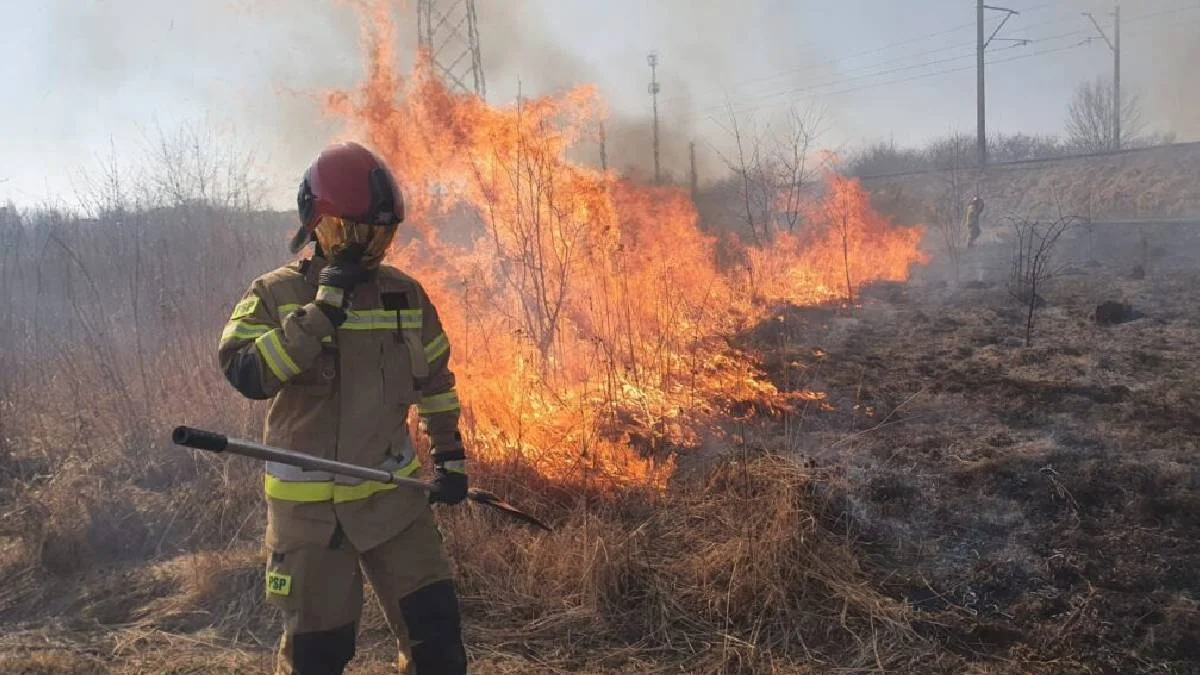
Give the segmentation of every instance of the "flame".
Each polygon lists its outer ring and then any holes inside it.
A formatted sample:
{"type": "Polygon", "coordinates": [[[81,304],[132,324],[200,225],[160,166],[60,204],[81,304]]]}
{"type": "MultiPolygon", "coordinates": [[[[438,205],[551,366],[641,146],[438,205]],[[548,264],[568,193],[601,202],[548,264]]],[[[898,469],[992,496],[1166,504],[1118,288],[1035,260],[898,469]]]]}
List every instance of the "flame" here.
{"type": "Polygon", "coordinates": [[[907,279],[911,265],[928,263],[929,258],[919,247],[924,229],[917,227],[896,227],[872,208],[869,195],[857,179],[841,176],[827,169],[824,176],[825,193],[820,199],[805,206],[808,228],[798,234],[780,233],[771,246],[753,249],[747,252],[754,270],[754,290],[759,297],[768,301],[786,300],[797,304],[814,303],[840,298],[852,301],[856,286],[869,281],[902,281],[907,279]]]}
{"type": "Polygon", "coordinates": [[[452,361],[464,407],[465,432],[475,455],[494,461],[519,461],[556,480],[663,486],[673,471],[676,451],[697,445],[736,409],[777,410],[796,397],[821,398],[812,392],[784,396],[761,373],[753,358],[730,346],[727,337],[767,316],[757,298],[811,302],[837,297],[842,253],[848,250],[852,279],[905,278],[907,263],[921,259],[915,248],[920,231],[895,229],[872,211],[859,184],[830,175],[832,190],[813,212],[842,227],[825,227],[806,236],[781,237],[773,248],[748,251],[757,286],[751,294],[743,276],[717,269],[717,241],[698,227],[696,211],[684,190],[646,186],[568,160],[568,150],[591,136],[605,110],[590,86],[497,108],[445,88],[420,56],[410,78],[399,77],[394,66],[394,30],[385,1],[359,5],[364,14],[368,76],[354,91],[332,91],[325,96],[326,111],[346,122],[346,136],[366,141],[386,158],[404,189],[410,237],[396,246],[390,261],[422,281],[435,302],[454,347],[452,361]]]}

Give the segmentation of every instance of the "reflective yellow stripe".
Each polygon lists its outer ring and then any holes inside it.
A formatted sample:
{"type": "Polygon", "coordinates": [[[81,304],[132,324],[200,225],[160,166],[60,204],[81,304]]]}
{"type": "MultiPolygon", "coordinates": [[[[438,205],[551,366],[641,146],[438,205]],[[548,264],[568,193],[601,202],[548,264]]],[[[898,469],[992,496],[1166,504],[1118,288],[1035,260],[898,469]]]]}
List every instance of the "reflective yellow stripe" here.
{"type": "MultiPolygon", "coordinates": [[[[264,482],[265,493],[268,497],[281,500],[307,503],[329,501],[341,503],[365,499],[378,492],[394,489],[399,486],[378,481],[365,481],[352,485],[336,484],[332,481],[318,481],[308,482],[283,480],[267,473],[264,482]]],[[[415,458],[409,464],[393,471],[393,475],[400,477],[409,477],[419,469],[421,463],[415,458]]]]}
{"type": "Polygon", "coordinates": [[[271,329],[267,326],[243,321],[231,321],[225,325],[221,337],[221,342],[226,342],[230,340],[247,340],[254,339],[263,335],[271,329]]]}
{"type": "Polygon", "coordinates": [[[344,330],[396,330],[397,324],[397,318],[394,310],[359,310],[349,312],[347,319],[340,328],[344,330]]]}
{"type": "Polygon", "coordinates": [[[421,401],[418,405],[418,410],[419,414],[425,415],[458,410],[461,408],[459,399],[455,391],[451,391],[445,393],[429,396],[422,397],[421,401]]]}
{"type": "Polygon", "coordinates": [[[434,363],[437,359],[447,352],[450,346],[448,338],[444,332],[428,344],[424,346],[424,351],[427,362],[430,364],[434,363]]]}
{"type": "MultiPolygon", "coordinates": [[[[423,319],[423,314],[421,310],[399,310],[374,309],[370,310],[349,310],[347,320],[340,328],[348,330],[395,330],[397,325],[397,312],[400,316],[400,328],[405,329],[418,329],[422,327],[423,319]]],[[[281,320],[300,308],[299,304],[292,303],[279,305],[278,310],[281,320]]]]}
{"type": "Polygon", "coordinates": [[[299,502],[318,502],[333,500],[334,485],[332,481],[320,482],[308,482],[284,481],[268,474],[265,478],[264,487],[266,495],[271,498],[288,501],[299,502]]]}
{"type": "Polygon", "coordinates": [[[420,310],[399,310],[374,309],[370,310],[353,310],[348,313],[348,318],[341,328],[345,330],[397,330],[397,314],[399,314],[400,329],[419,329],[422,323],[420,310]]]}
{"type": "Polygon", "coordinates": [[[301,370],[287,353],[283,346],[279,333],[279,329],[273,329],[255,340],[255,345],[264,361],[279,380],[283,382],[299,374],[301,370]]]}

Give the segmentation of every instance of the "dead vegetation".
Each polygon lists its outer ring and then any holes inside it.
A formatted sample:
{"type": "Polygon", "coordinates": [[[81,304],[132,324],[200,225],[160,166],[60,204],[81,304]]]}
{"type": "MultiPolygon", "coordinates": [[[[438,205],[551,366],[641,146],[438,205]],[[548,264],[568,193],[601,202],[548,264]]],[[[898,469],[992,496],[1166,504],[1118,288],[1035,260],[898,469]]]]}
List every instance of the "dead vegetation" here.
{"type": "MultiPolygon", "coordinates": [[[[1192,143],[1138,150],[1096,157],[1074,159],[1068,158],[991,167],[983,171],[973,168],[960,170],[967,185],[976,186],[987,206],[983,223],[985,242],[990,230],[1004,231],[1002,217],[1010,214],[1044,220],[1057,218],[1063,209],[1072,214],[1093,216],[1097,221],[1120,222],[1131,220],[1179,219],[1194,220],[1200,217],[1200,188],[1194,178],[1200,170],[1200,144],[1192,143]]],[[[942,170],[899,176],[864,179],[863,183],[871,192],[877,207],[901,223],[937,223],[935,208],[943,192],[949,170],[942,170]]]]}
{"type": "MultiPolygon", "coordinates": [[[[467,508],[442,514],[461,585],[473,666],[478,673],[1186,672],[1200,662],[1200,576],[1197,449],[1200,324],[1192,277],[1163,275],[1135,283],[1100,270],[1092,278],[1063,278],[1047,292],[1037,348],[1019,346],[1024,316],[998,285],[929,294],[901,284],[864,287],[858,308],[790,308],[738,341],[759,353],[780,389],[825,392],[782,417],[737,422],[682,465],[665,493],[632,489],[602,494],[539,479],[519,464],[480,466],[477,481],[534,510],[557,528],[545,536],[467,508]],[[1090,314],[1101,298],[1118,298],[1146,311],[1144,319],[1098,328],[1090,314]]],[[[277,627],[261,600],[261,514],[258,473],[240,460],[197,457],[164,446],[167,428],[196,421],[251,437],[260,409],[232,398],[210,362],[212,345],[234,289],[195,296],[188,319],[172,313],[172,301],[145,305],[135,318],[127,303],[166,281],[145,271],[137,294],[107,267],[68,253],[117,244],[76,222],[9,223],[18,250],[40,253],[4,260],[9,307],[25,296],[52,303],[95,288],[101,303],[60,306],[61,316],[11,311],[4,320],[6,343],[0,442],[0,573],[6,582],[0,592],[0,665],[14,673],[234,673],[266,670],[277,627]],[[123,350],[131,324],[141,332],[142,361],[123,350]],[[41,276],[16,273],[32,262],[56,273],[41,276]],[[90,326],[88,349],[70,348],[90,326]]],[[[357,673],[387,673],[393,646],[373,606],[365,618],[357,673]]],[[[220,269],[203,272],[215,284],[226,283],[220,269]]],[[[276,239],[267,233],[259,250],[273,250],[276,239]]]]}

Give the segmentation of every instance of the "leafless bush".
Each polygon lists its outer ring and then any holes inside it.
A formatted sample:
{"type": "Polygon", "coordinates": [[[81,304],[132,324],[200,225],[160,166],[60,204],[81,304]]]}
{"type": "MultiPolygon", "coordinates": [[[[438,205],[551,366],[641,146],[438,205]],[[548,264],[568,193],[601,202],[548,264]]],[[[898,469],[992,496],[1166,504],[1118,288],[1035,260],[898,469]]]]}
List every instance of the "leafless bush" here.
{"type": "Polygon", "coordinates": [[[944,168],[941,178],[939,193],[934,204],[934,224],[941,237],[944,250],[951,264],[956,282],[960,279],[961,262],[963,251],[967,248],[969,233],[963,226],[961,215],[965,205],[969,188],[968,183],[968,170],[974,161],[970,158],[971,138],[961,134],[953,134],[947,142],[947,157],[949,162],[944,168]]]}
{"type": "Polygon", "coordinates": [[[1011,296],[1026,305],[1027,311],[1024,337],[1026,346],[1031,346],[1035,311],[1044,301],[1039,294],[1050,280],[1062,271],[1054,255],[1056,245],[1066,231],[1079,220],[1074,217],[1061,216],[1054,221],[1047,223],[1016,218],[1010,220],[1014,235],[1013,251],[1007,288],[1011,296]]]}
{"type": "Polygon", "coordinates": [[[768,125],[760,129],[753,117],[740,118],[731,106],[728,111],[726,131],[733,140],[736,154],[732,157],[717,153],[738,181],[741,216],[750,239],[755,245],[765,245],[780,231],[795,233],[802,218],[801,199],[806,189],[813,182],[815,167],[810,156],[813,145],[822,131],[823,115],[815,106],[804,110],[793,108],[788,110],[785,124],[778,130],[768,125]]]}
{"type": "Polygon", "coordinates": [[[922,170],[930,168],[926,159],[920,150],[911,148],[899,148],[891,141],[874,143],[854,152],[847,160],[845,170],[849,176],[863,177],[922,170]]]}
{"type": "MultiPolygon", "coordinates": [[[[0,258],[0,345],[0,501],[11,555],[0,556],[0,575],[16,581],[3,611],[41,612],[41,601],[63,590],[62,575],[78,581],[106,566],[150,559],[187,549],[253,539],[262,523],[256,517],[260,487],[252,474],[230,470],[225,461],[210,461],[165,448],[169,429],[179,423],[209,424],[241,434],[253,434],[262,411],[233,397],[214,363],[214,349],[231,306],[266,260],[286,261],[286,227],[277,217],[249,210],[252,190],[231,185],[239,171],[217,159],[205,160],[205,186],[189,185],[188,161],[160,183],[146,182],[146,169],[124,169],[114,150],[79,186],[82,215],[63,209],[0,209],[0,232],[6,243],[0,258]],[[175,184],[177,200],[146,186],[175,184]]],[[[191,157],[223,157],[218,149],[211,154],[192,143],[191,157]]]]}
{"type": "MultiPolygon", "coordinates": [[[[1114,90],[1111,80],[1101,77],[1093,81],[1081,83],[1076,89],[1069,105],[1066,129],[1068,144],[1080,152],[1103,152],[1117,149],[1114,143],[1114,90]]],[[[1145,129],[1140,99],[1134,94],[1124,94],[1120,102],[1121,113],[1121,128],[1120,147],[1130,147],[1137,144],[1145,129]]]]}

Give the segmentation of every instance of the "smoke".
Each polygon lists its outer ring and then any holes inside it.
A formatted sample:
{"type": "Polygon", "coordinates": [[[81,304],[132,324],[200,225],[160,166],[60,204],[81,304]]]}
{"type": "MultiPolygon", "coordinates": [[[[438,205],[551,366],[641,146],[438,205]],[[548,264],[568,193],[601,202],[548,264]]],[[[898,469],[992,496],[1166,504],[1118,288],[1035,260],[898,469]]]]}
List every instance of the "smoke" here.
{"type": "MultiPolygon", "coordinates": [[[[1176,134],[1179,140],[1200,140],[1200,89],[1194,85],[1200,62],[1200,4],[1192,0],[1142,0],[1136,3],[1122,3],[1122,98],[1131,94],[1138,97],[1149,133],[1176,134]]],[[[1043,10],[1054,14],[1034,19],[1057,19],[1061,22],[1040,32],[1053,33],[1067,25],[1073,30],[1085,30],[1082,35],[1094,37],[1094,44],[1079,54],[1088,59],[1088,67],[1077,74],[1080,83],[1102,77],[1107,83],[1112,81],[1112,54],[1082,13],[1090,12],[1111,40],[1113,36],[1112,2],[1105,0],[1063,0],[1062,4],[1043,10]],[[1078,24],[1060,21],[1078,16],[1078,24]]]]}
{"type": "Polygon", "coordinates": [[[1194,22],[1187,26],[1175,27],[1166,33],[1163,40],[1159,43],[1160,49],[1153,58],[1154,66],[1150,80],[1150,88],[1144,99],[1150,114],[1156,122],[1162,125],[1162,131],[1178,133],[1180,139],[1200,140],[1200,87],[1195,86],[1197,73],[1200,68],[1200,39],[1196,39],[1200,26],[1194,22]]]}
{"type": "MultiPolygon", "coordinates": [[[[12,9],[10,20],[25,27],[0,44],[0,60],[12,66],[14,97],[26,104],[6,109],[6,126],[22,129],[0,157],[0,179],[8,189],[22,180],[39,190],[48,173],[68,173],[114,144],[118,152],[138,143],[149,129],[216,119],[252,144],[282,205],[290,201],[291,184],[313,154],[338,131],[321,111],[320,92],[351,87],[364,77],[359,7],[374,0],[182,0],[166,3],[144,0],[49,0],[12,9]]],[[[830,47],[811,46],[823,31],[871,46],[886,15],[856,25],[830,3],[722,0],[609,0],[603,3],[566,3],[553,0],[476,0],[489,102],[506,106],[518,97],[549,94],[580,83],[594,84],[609,108],[606,154],[609,167],[649,177],[653,169],[649,52],[658,51],[660,161],[665,174],[686,182],[692,141],[702,183],[726,172],[715,150],[730,154],[728,105],[760,129],[779,124],[789,96],[762,97],[836,79],[837,66],[829,65],[830,47]]],[[[1152,130],[1200,138],[1200,88],[1187,86],[1200,64],[1194,12],[1134,23],[1136,16],[1179,6],[1180,0],[1147,0],[1128,7],[1125,89],[1140,94],[1152,130]]],[[[825,100],[831,133],[820,145],[836,144],[833,134],[855,127],[874,139],[926,124],[918,117],[893,118],[854,99],[825,100]]],[[[1084,22],[1078,11],[1094,11],[1102,21],[1108,3],[1097,0],[1064,0],[1038,13],[1022,13],[1034,33],[1050,34],[1088,26],[1074,23],[1035,28],[1046,20],[1084,22]]],[[[1048,119],[1063,119],[1074,73],[1080,82],[1107,73],[1102,44],[1072,53],[1070,75],[1053,85],[1061,89],[1062,111],[1050,110],[1048,119]]],[[[415,0],[394,0],[398,56],[408,59],[416,46],[415,0]]],[[[913,97],[899,86],[879,99],[901,107],[913,97]]],[[[599,144],[577,150],[581,159],[600,164],[599,144]]],[[[930,31],[950,20],[918,2],[929,17],[930,31]]],[[[1057,108],[1052,92],[1037,91],[1041,105],[1057,108]]]]}
{"type": "MultiPolygon", "coordinates": [[[[605,153],[608,167],[643,178],[653,177],[653,101],[648,89],[652,74],[646,58],[652,50],[659,55],[659,162],[663,175],[686,185],[690,171],[692,142],[696,142],[696,171],[702,184],[727,172],[712,146],[726,146],[727,105],[738,100],[738,87],[752,71],[778,72],[804,61],[816,62],[818,54],[796,44],[795,29],[806,19],[803,4],[774,2],[745,3],[739,0],[662,0],[652,3],[624,0],[601,3],[559,3],[548,0],[515,0],[511,2],[477,2],[483,58],[487,72],[489,101],[501,103],[515,99],[518,81],[523,95],[549,93],[583,83],[596,84],[604,101],[609,104],[605,153]]],[[[766,84],[783,89],[813,75],[812,71],[798,70],[791,75],[766,84]]],[[[574,153],[583,161],[599,166],[602,153],[598,144],[574,153]]],[[[769,118],[771,111],[755,113],[769,118]]]]}

